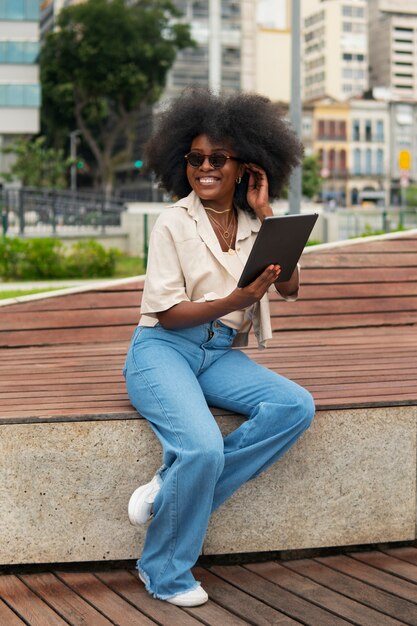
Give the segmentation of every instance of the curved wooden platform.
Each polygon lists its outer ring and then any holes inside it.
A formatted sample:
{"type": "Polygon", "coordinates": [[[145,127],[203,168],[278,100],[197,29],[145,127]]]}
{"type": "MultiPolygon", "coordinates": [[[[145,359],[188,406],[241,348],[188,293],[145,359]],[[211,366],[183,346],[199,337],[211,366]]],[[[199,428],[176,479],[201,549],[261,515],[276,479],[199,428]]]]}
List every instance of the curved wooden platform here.
{"type": "MultiPolygon", "coordinates": [[[[417,231],[311,249],[302,256],[302,295],[297,303],[287,303],[275,297],[272,302],[274,336],[267,351],[257,351],[253,342],[246,351],[257,361],[301,383],[313,393],[318,410],[314,426],[278,465],[259,480],[260,489],[249,484],[221,509],[211,524],[204,552],[210,554],[415,540],[417,373],[417,231]],[[260,522],[257,515],[266,505],[270,519],[260,522]]],[[[2,492],[6,505],[0,517],[0,528],[6,539],[0,563],[134,558],[143,537],[124,525],[127,495],[159,465],[159,450],[147,425],[132,408],[127,398],[121,371],[129,340],[139,316],[142,281],[133,279],[93,290],[19,302],[0,307],[0,454],[7,479],[2,492]],[[7,482],[27,497],[32,516],[24,509],[14,509],[13,493],[7,482]],[[13,545],[22,541],[27,531],[24,521],[36,526],[18,562],[13,545]],[[98,505],[101,515],[98,534],[89,525],[98,505]],[[71,528],[60,515],[64,497],[65,519],[71,519],[71,528]],[[37,531],[50,539],[36,544],[37,531]],[[12,538],[9,528],[12,523],[18,527],[12,538]],[[86,479],[92,471],[96,481],[86,479]],[[54,484],[55,496],[49,495],[54,484]]],[[[217,409],[212,409],[224,433],[237,425],[241,418],[217,409]]]]}

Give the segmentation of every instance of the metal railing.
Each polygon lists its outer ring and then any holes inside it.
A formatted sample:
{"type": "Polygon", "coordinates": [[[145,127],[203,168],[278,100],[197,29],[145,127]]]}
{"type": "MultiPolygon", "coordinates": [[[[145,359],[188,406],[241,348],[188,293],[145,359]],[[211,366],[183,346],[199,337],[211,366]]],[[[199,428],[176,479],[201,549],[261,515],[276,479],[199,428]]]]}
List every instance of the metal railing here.
{"type": "Polygon", "coordinates": [[[69,234],[75,229],[93,233],[97,232],[105,233],[107,228],[120,226],[122,213],[125,203],[123,199],[111,197],[107,197],[103,194],[87,191],[78,191],[32,188],[25,187],[17,189],[0,189],[0,209],[3,234],[34,235],[51,235],[69,234]]]}

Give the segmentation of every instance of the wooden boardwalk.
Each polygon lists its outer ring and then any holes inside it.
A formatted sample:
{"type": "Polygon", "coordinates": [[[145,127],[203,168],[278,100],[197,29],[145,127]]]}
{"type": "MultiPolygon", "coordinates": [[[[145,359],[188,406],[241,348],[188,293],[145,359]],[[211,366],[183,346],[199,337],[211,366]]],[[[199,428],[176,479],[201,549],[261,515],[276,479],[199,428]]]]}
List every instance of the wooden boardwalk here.
{"type": "Polygon", "coordinates": [[[235,626],[250,624],[256,626],[285,625],[338,626],[351,624],[373,626],[417,625],[417,549],[412,547],[348,553],[310,559],[205,567],[196,567],[194,573],[209,593],[210,601],[201,607],[182,609],[153,599],[149,596],[133,571],[124,569],[82,572],[56,570],[27,574],[8,574],[0,576],[0,625],[5,626],[55,626],[69,624],[73,626],[143,626],[157,624],[161,626],[197,626],[201,624],[217,626],[235,626]]]}

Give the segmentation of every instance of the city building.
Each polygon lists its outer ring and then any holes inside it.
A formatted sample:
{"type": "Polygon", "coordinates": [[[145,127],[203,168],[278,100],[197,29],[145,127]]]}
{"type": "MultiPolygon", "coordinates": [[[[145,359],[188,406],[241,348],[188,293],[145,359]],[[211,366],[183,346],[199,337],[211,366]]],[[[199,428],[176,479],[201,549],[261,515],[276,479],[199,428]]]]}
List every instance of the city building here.
{"type": "Polygon", "coordinates": [[[391,99],[412,100],[417,99],[417,2],[413,0],[368,0],[369,20],[369,49],[370,87],[384,87],[389,89],[391,99]]]}
{"type": "Polygon", "coordinates": [[[310,0],[304,9],[303,22],[303,99],[307,100],[328,97],[341,101],[362,93],[368,86],[368,73],[367,0],[310,0]]]}
{"type": "Polygon", "coordinates": [[[323,201],[342,206],[346,206],[346,190],[348,174],[348,132],[350,107],[348,102],[339,102],[329,97],[314,103],[313,112],[313,153],[319,157],[321,169],[321,175],[323,179],[322,196],[323,201]]]}
{"type": "Polygon", "coordinates": [[[256,60],[255,91],[275,101],[286,103],[290,102],[291,66],[291,0],[259,0],[258,4],[256,38],[256,60]]]}
{"type": "Polygon", "coordinates": [[[391,182],[390,155],[391,134],[390,129],[389,108],[387,102],[371,99],[355,98],[350,101],[350,113],[348,159],[349,176],[347,180],[346,193],[347,205],[354,205],[370,203],[385,206],[389,204],[391,182]]]}
{"type": "MultiPolygon", "coordinates": [[[[221,75],[220,79],[221,91],[228,93],[239,91],[253,91],[255,87],[255,48],[256,0],[221,0],[221,32],[220,36],[221,54],[221,75]]],[[[187,49],[179,52],[175,62],[168,75],[166,87],[163,100],[176,96],[187,86],[209,86],[209,60],[210,32],[209,15],[210,3],[206,0],[174,0],[174,4],[184,13],[184,20],[191,25],[191,34],[197,44],[196,48],[187,49]]]]}
{"type": "Polygon", "coordinates": [[[2,154],[1,149],[7,147],[17,136],[38,134],[40,126],[40,108],[41,98],[37,60],[39,51],[39,0],[34,0],[1,0],[0,5],[0,172],[8,172],[13,156],[2,154]]]}

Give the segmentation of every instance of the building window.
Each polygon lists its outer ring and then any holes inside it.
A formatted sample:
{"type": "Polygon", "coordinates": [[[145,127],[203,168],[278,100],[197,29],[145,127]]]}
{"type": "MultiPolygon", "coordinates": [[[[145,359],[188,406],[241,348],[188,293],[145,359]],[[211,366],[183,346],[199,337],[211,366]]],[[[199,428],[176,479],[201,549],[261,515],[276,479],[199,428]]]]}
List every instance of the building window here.
{"type": "Polygon", "coordinates": [[[353,171],[354,175],[360,175],[361,173],[361,151],[359,148],[355,148],[354,152],[353,171]]]}
{"type": "Polygon", "coordinates": [[[367,148],[365,154],[365,174],[367,175],[371,175],[372,173],[372,152],[370,148],[367,148]]]}
{"type": "Polygon", "coordinates": [[[5,64],[32,64],[36,63],[39,51],[39,42],[27,42],[5,41],[0,41],[0,63],[5,64]]]}
{"type": "Polygon", "coordinates": [[[28,21],[39,21],[39,7],[40,3],[39,0],[0,0],[0,20],[12,21],[16,20],[21,21],[27,20],[28,21]]]}
{"type": "Polygon", "coordinates": [[[372,141],[372,124],[370,120],[366,120],[365,123],[365,141],[372,141]]]}
{"type": "Polygon", "coordinates": [[[341,150],[339,154],[339,166],[341,171],[344,172],[346,169],[346,152],[345,150],[341,150]]]}
{"type": "Polygon", "coordinates": [[[328,168],[332,173],[335,169],[335,164],[336,166],[335,159],[335,151],[334,149],[330,149],[329,151],[328,160],[328,168]]]}
{"type": "Polygon", "coordinates": [[[378,120],[376,123],[376,141],[383,142],[384,140],[384,123],[382,120],[378,120]]]}
{"type": "Polygon", "coordinates": [[[352,140],[355,141],[360,141],[360,121],[358,120],[353,120],[352,135],[352,140]]]}
{"type": "Polygon", "coordinates": [[[0,107],[25,107],[38,108],[40,105],[40,86],[37,84],[0,84],[0,107]]]}
{"type": "Polygon", "coordinates": [[[339,125],[338,138],[341,139],[346,140],[346,122],[344,121],[339,121],[339,125]]]}
{"type": "Polygon", "coordinates": [[[318,138],[321,139],[325,138],[325,124],[324,120],[319,120],[318,123],[318,138]]]}
{"type": "Polygon", "coordinates": [[[384,159],[384,154],[382,149],[378,149],[376,155],[376,173],[379,177],[383,175],[384,165],[383,163],[384,159]]]}

